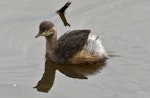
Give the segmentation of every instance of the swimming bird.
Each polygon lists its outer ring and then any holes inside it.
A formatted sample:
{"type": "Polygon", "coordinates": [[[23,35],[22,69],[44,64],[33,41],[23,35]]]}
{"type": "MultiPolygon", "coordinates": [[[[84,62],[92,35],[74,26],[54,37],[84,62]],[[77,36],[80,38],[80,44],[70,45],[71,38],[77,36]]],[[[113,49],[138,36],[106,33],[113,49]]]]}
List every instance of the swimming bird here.
{"type": "Polygon", "coordinates": [[[55,25],[50,21],[42,21],[39,27],[39,33],[34,37],[36,38],[40,36],[44,36],[46,39],[46,59],[58,64],[72,64],[74,65],[87,64],[100,62],[104,62],[107,58],[107,54],[103,46],[99,37],[91,34],[91,30],[75,30],[69,31],[64,34],[57,40],[57,31],[55,25]]]}

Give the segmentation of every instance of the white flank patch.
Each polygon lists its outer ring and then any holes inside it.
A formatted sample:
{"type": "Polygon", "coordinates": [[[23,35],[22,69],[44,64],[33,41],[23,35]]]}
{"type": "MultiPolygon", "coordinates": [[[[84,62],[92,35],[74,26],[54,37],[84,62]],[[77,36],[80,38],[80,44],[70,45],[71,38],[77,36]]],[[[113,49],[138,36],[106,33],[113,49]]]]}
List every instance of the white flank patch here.
{"type": "Polygon", "coordinates": [[[86,51],[87,51],[94,56],[101,57],[105,56],[106,58],[107,56],[107,54],[103,46],[99,37],[94,35],[92,35],[90,34],[88,38],[87,42],[83,49],[86,51]]]}

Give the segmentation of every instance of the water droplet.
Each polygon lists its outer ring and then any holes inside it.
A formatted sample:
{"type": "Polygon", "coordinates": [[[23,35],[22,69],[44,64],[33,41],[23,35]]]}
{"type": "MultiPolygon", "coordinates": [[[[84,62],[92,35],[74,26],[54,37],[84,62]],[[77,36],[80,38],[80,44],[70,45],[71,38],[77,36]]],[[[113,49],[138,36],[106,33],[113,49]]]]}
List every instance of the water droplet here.
{"type": "Polygon", "coordinates": [[[16,87],[16,84],[13,84],[14,87],[16,87]]]}

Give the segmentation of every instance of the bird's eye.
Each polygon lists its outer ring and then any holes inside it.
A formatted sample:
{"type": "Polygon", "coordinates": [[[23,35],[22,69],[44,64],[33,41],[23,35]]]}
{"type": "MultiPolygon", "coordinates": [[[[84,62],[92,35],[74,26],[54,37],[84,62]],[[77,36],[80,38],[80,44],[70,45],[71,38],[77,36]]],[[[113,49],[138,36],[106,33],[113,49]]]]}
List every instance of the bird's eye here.
{"type": "Polygon", "coordinates": [[[45,29],[41,30],[41,33],[46,33],[47,31],[48,30],[43,30],[45,29]]]}

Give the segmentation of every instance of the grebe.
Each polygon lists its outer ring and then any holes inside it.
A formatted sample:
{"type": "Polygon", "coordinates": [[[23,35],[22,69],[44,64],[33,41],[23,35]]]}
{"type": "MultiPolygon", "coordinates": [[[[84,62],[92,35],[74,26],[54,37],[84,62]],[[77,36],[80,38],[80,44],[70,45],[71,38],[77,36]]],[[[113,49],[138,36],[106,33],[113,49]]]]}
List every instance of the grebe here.
{"type": "Polygon", "coordinates": [[[92,32],[89,30],[73,30],[69,32],[67,32],[63,35],[57,40],[57,31],[55,26],[52,22],[48,21],[44,21],[40,24],[39,29],[39,33],[34,37],[36,38],[40,36],[45,36],[46,40],[46,59],[58,64],[72,64],[74,65],[95,63],[100,62],[104,62],[107,58],[107,54],[103,46],[102,46],[100,38],[94,35],[89,34],[92,32]]]}

